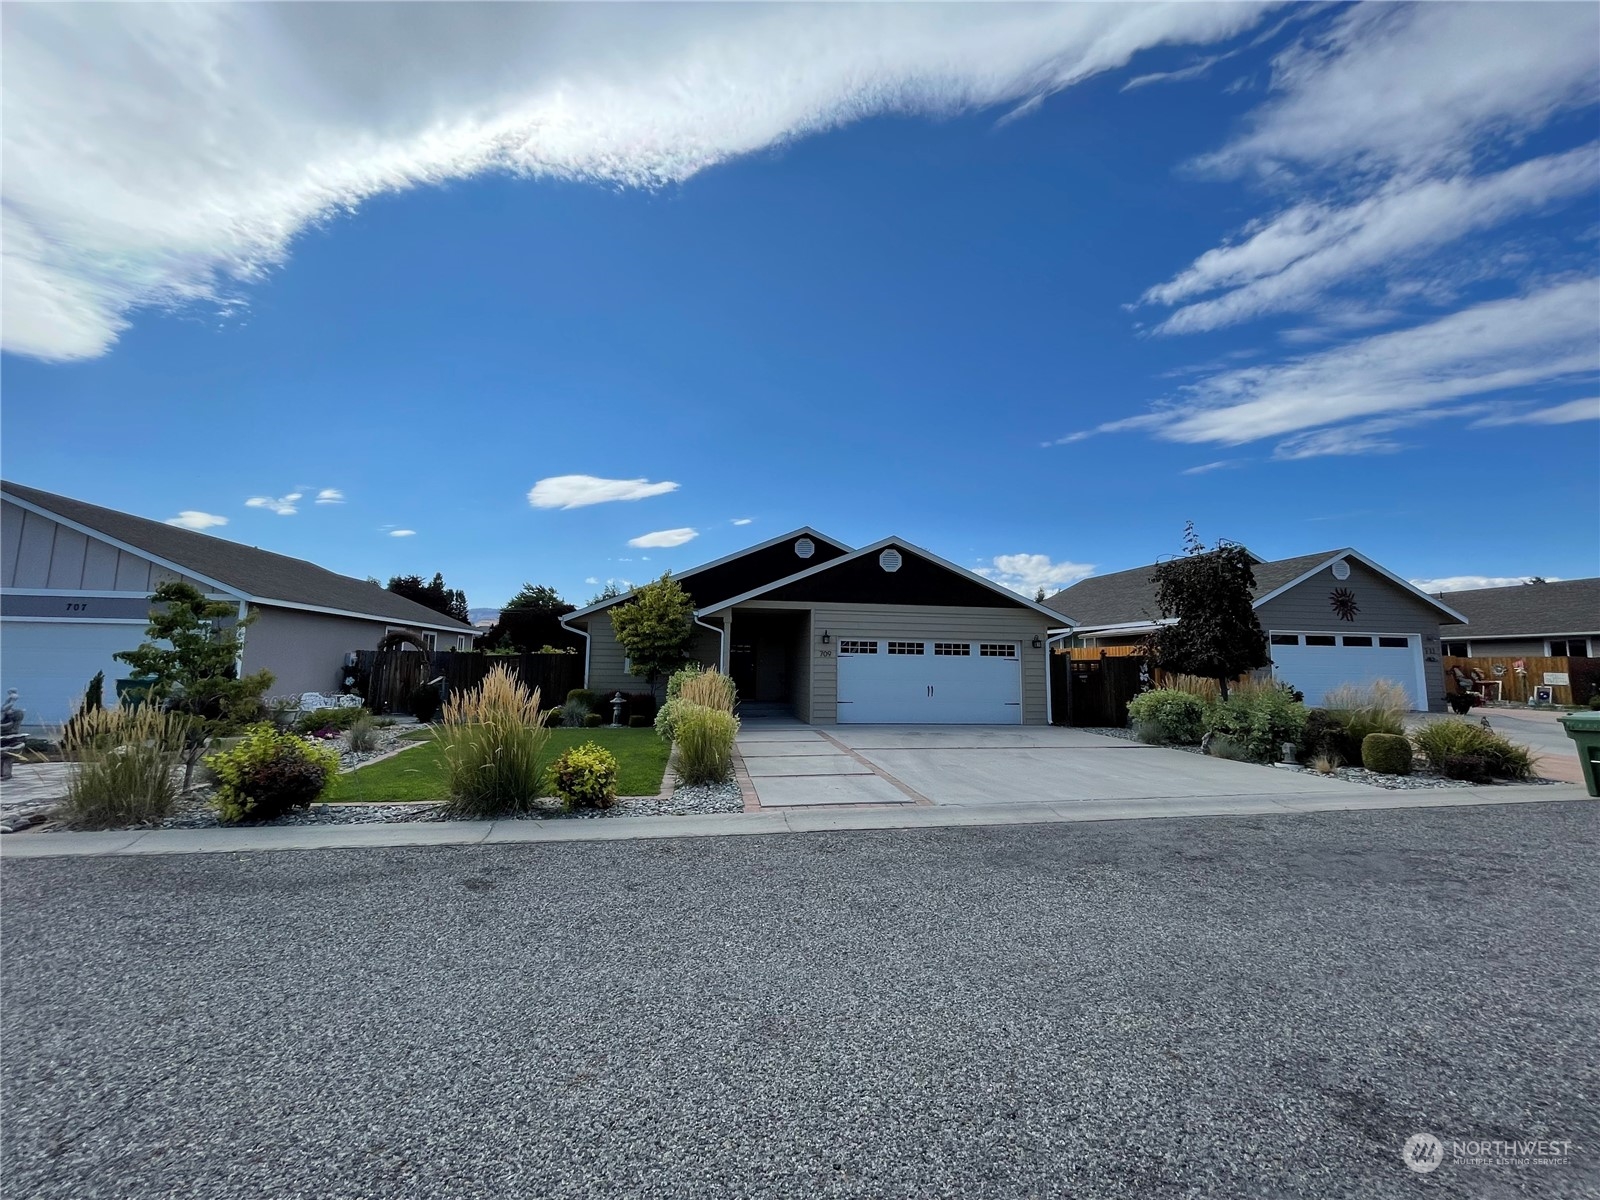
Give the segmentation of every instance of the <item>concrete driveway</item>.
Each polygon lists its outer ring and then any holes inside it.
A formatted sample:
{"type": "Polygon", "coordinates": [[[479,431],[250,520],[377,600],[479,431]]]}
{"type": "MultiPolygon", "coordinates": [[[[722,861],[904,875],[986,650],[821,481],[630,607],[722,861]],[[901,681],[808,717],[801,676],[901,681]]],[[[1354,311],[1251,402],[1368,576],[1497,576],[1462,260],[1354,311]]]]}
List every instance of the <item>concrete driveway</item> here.
{"type": "Polygon", "coordinates": [[[1063,728],[964,726],[848,726],[824,728],[787,724],[754,726],[739,735],[738,744],[755,791],[763,808],[866,804],[916,804],[946,806],[1014,805],[1018,803],[1300,794],[1370,796],[1369,788],[1063,728]]]}

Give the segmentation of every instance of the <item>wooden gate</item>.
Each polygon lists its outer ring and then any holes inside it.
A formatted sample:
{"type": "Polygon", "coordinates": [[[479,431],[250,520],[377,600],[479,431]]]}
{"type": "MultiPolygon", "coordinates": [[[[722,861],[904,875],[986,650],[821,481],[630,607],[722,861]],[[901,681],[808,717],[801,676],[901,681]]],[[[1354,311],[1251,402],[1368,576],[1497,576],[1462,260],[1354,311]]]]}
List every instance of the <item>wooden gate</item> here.
{"type": "MultiPolygon", "coordinates": [[[[1070,656],[1059,656],[1066,661],[1066,722],[1077,727],[1125,727],[1128,722],[1128,703],[1150,685],[1145,657],[1131,654],[1100,654],[1092,658],[1075,650],[1070,656]]],[[[1059,693],[1054,701],[1059,705],[1059,693]]]]}

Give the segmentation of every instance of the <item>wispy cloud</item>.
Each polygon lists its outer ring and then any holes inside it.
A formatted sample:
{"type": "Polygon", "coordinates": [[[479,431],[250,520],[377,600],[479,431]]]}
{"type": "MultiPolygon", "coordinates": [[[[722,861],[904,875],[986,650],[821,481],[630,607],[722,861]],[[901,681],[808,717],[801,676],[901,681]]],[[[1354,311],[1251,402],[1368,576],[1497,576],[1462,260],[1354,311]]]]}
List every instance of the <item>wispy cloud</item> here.
{"type": "Polygon", "coordinates": [[[227,517],[194,510],[183,510],[176,516],[165,520],[166,524],[198,531],[229,524],[227,517]]]}
{"type": "Polygon", "coordinates": [[[588,585],[597,585],[601,582],[597,577],[591,576],[585,578],[584,582],[588,585]]]}
{"type": "Polygon", "coordinates": [[[746,526],[752,523],[752,518],[740,518],[738,519],[733,519],[731,523],[735,526],[746,526]]]}
{"type": "Polygon", "coordinates": [[[415,536],[416,532],[415,530],[400,528],[402,529],[393,529],[388,532],[388,536],[396,538],[405,538],[415,536]]]}
{"type": "MultiPolygon", "coordinates": [[[[1434,593],[1473,590],[1511,586],[1530,583],[1533,576],[1513,577],[1478,575],[1459,575],[1429,579],[1411,579],[1412,585],[1425,592],[1434,593]]],[[[1559,582],[1558,576],[1543,576],[1549,582],[1559,582]]]]}
{"type": "Polygon", "coordinates": [[[249,498],[245,502],[247,507],[266,509],[281,516],[295,515],[298,511],[297,502],[304,498],[301,492],[292,492],[282,497],[272,497],[258,496],[249,498]]]}
{"type": "Polygon", "coordinates": [[[527,495],[528,502],[535,508],[571,509],[608,502],[635,501],[669,493],[679,489],[677,482],[651,482],[645,479],[609,479],[586,475],[565,475],[539,480],[527,495]]]}
{"type": "Polygon", "coordinates": [[[5,122],[3,346],[47,360],[92,357],[107,350],[138,307],[227,302],[283,261],[297,233],[377,195],[496,171],[640,187],[683,181],[711,165],[876,114],[947,113],[1033,101],[1124,64],[1141,49],[1159,45],[1212,45],[1256,24],[1263,9],[1253,5],[885,5],[409,6],[367,5],[7,6],[3,106],[29,119],[5,122]]]}
{"type": "Polygon", "coordinates": [[[1240,459],[1227,459],[1214,461],[1187,468],[1180,472],[1183,475],[1193,476],[1205,474],[1220,470],[1232,469],[1242,466],[1246,460],[1240,459]]]}
{"type": "Polygon", "coordinates": [[[1472,422],[1472,428],[1495,427],[1521,424],[1550,425],[1565,424],[1600,419],[1600,397],[1588,397],[1545,408],[1505,408],[1472,422]]]}
{"type": "Polygon", "coordinates": [[[671,548],[683,545],[700,535],[694,528],[683,527],[648,533],[628,540],[628,545],[637,548],[671,548]]]}
{"type": "Polygon", "coordinates": [[[1031,599],[1043,588],[1048,595],[1092,574],[1095,566],[1067,561],[1055,562],[1045,554],[1010,554],[995,556],[988,564],[975,568],[976,573],[1031,599]]]}
{"type": "Polygon", "coordinates": [[[343,492],[336,488],[324,488],[319,490],[315,498],[315,504],[322,505],[342,504],[345,498],[343,492]]]}

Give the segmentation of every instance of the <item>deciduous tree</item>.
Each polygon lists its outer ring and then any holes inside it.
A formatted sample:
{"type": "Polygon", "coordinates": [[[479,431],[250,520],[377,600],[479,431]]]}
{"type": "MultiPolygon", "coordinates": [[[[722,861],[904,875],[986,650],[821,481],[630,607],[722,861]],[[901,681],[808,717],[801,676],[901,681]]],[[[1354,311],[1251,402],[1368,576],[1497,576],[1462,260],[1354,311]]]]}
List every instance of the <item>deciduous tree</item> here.
{"type": "Polygon", "coordinates": [[[387,590],[412,600],[446,616],[465,623],[470,623],[469,607],[464,590],[447,588],[441,573],[436,572],[431,581],[425,583],[420,575],[392,576],[387,584],[387,590]]]}
{"type": "Polygon", "coordinates": [[[1229,682],[1241,674],[1271,664],[1267,638],[1252,607],[1255,583],[1252,557],[1244,547],[1221,541],[1207,550],[1190,522],[1185,529],[1185,554],[1157,565],[1152,576],[1157,588],[1156,600],[1163,618],[1176,618],[1175,623],[1160,626],[1150,638],[1147,649],[1156,667],[1167,671],[1217,680],[1223,700],[1227,698],[1229,682]]]}
{"type": "Polygon", "coordinates": [[[610,614],[618,641],[630,661],[631,673],[646,679],[653,692],[659,679],[687,663],[693,635],[693,601],[668,571],[657,580],[637,588],[632,599],[611,609],[610,614]]]}

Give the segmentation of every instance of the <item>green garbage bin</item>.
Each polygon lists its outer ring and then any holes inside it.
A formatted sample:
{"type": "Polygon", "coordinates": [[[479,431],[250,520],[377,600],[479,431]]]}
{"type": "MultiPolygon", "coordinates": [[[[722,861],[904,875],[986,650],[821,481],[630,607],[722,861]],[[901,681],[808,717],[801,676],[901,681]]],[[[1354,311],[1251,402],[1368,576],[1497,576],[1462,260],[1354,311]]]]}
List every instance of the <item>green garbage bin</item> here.
{"type": "Polygon", "coordinates": [[[1570,713],[1560,718],[1568,735],[1576,744],[1578,756],[1582,767],[1587,791],[1590,796],[1600,798],[1600,711],[1570,713]]]}

